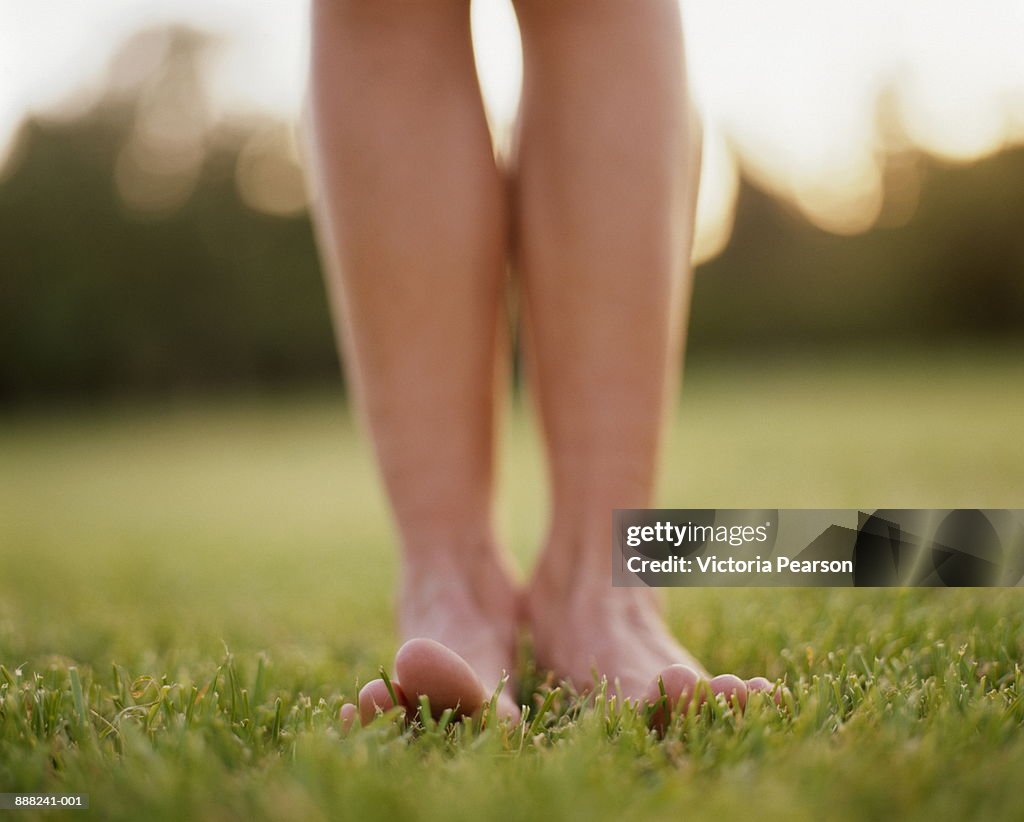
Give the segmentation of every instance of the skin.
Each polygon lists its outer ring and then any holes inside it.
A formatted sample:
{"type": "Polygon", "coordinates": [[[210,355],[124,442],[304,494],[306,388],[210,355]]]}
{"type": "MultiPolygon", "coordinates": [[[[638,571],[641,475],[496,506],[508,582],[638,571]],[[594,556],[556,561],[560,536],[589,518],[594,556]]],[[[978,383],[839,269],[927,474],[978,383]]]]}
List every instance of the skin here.
{"type": "MultiPolygon", "coordinates": [[[[700,153],[700,128],[689,104],[678,6],[675,0],[520,0],[516,4],[524,48],[524,88],[515,151],[505,180],[495,160],[473,63],[468,0],[314,0],[311,98],[318,193],[317,224],[339,340],[393,509],[401,544],[403,576],[397,604],[402,641],[423,637],[438,642],[396,659],[401,681],[421,682],[449,701],[454,687],[470,706],[514,669],[517,626],[522,622],[531,633],[538,664],[584,689],[594,673],[608,678],[624,698],[648,702],[661,673],[675,705],[693,677],[704,680],[708,673],[668,632],[652,590],[610,586],[610,510],[651,506],[664,421],[676,391],[691,283],[690,259],[700,153]],[[493,529],[494,445],[507,354],[502,311],[510,259],[523,297],[528,382],[543,424],[550,474],[552,516],[541,557],[525,591],[517,589],[493,529]],[[451,663],[449,649],[462,658],[476,681],[451,663]]],[[[743,681],[730,677],[711,680],[711,692],[739,701],[743,681]]],[[[510,681],[498,704],[502,716],[518,717],[510,681]]]]}
{"type": "MultiPolygon", "coordinates": [[[[397,604],[401,638],[428,637],[446,645],[467,661],[490,692],[514,665],[519,600],[493,530],[495,411],[502,382],[499,310],[505,286],[509,217],[503,181],[495,162],[473,63],[468,3],[445,0],[318,0],[314,2],[311,98],[318,181],[321,185],[318,227],[340,341],[362,411],[370,431],[399,532],[404,572],[397,604]]],[[[518,712],[507,687],[502,703],[508,713],[518,712]]]]}
{"type": "Polygon", "coordinates": [[[619,0],[568,0],[558,3],[520,0],[518,8],[524,51],[524,85],[517,158],[518,253],[528,314],[530,373],[546,437],[552,493],[552,517],[547,539],[527,594],[527,612],[539,664],[584,687],[595,670],[615,682],[623,696],[638,700],[661,669],[682,662],[703,673],[699,664],[667,631],[651,590],[610,587],[610,510],[651,506],[665,413],[680,369],[681,332],[690,292],[689,260],[699,164],[699,130],[688,106],[678,8],[674,0],[648,0],[625,9],[619,0]]]}

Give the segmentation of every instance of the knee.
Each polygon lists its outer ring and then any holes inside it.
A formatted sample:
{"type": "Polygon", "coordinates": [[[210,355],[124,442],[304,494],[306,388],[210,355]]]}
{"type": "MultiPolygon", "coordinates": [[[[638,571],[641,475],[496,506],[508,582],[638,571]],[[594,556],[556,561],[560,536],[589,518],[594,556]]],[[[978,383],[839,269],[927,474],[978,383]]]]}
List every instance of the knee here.
{"type": "Polygon", "coordinates": [[[520,24],[528,24],[532,21],[544,16],[549,17],[565,13],[572,6],[578,5],[574,0],[512,0],[512,4],[520,24]]]}
{"type": "Polygon", "coordinates": [[[434,14],[451,9],[468,8],[471,0],[313,0],[314,6],[321,9],[360,15],[365,17],[401,15],[414,17],[434,14]]]}
{"type": "Polygon", "coordinates": [[[550,27],[562,23],[568,26],[577,26],[582,22],[607,27],[629,26],[639,20],[643,23],[655,23],[668,20],[679,14],[678,0],[646,0],[634,3],[624,0],[511,0],[521,28],[550,27]]]}
{"type": "Polygon", "coordinates": [[[599,13],[606,9],[616,10],[620,13],[631,13],[634,9],[622,7],[623,0],[512,0],[512,4],[518,15],[527,15],[532,18],[544,15],[551,17],[570,16],[599,13]]]}

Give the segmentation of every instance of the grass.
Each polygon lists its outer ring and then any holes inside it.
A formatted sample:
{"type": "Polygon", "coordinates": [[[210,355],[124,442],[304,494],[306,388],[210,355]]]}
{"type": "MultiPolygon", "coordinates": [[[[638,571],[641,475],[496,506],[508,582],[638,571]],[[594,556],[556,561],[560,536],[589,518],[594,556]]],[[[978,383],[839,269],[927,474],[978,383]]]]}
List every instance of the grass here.
{"type": "MultiPolygon", "coordinates": [[[[794,697],[787,711],[758,700],[741,717],[718,705],[677,720],[659,740],[638,718],[599,694],[586,701],[560,690],[526,694],[532,713],[520,728],[451,724],[403,729],[385,718],[345,737],[337,726],[337,708],[394,653],[389,590],[395,569],[391,532],[367,449],[333,391],[282,397],[243,397],[7,415],[0,429],[0,791],[88,792],[95,819],[555,818],[681,817],[1020,819],[1019,775],[1024,767],[1024,599],[1018,590],[672,590],[667,607],[673,626],[711,669],[786,678],[794,697]]],[[[695,369],[666,454],[661,500],[668,507],[772,507],[941,506],[1020,507],[1024,485],[1024,392],[1019,353],[980,351],[812,363],[794,361],[695,369]]],[[[502,530],[524,566],[544,530],[543,482],[535,440],[521,414],[512,417],[504,439],[502,530]]]]}

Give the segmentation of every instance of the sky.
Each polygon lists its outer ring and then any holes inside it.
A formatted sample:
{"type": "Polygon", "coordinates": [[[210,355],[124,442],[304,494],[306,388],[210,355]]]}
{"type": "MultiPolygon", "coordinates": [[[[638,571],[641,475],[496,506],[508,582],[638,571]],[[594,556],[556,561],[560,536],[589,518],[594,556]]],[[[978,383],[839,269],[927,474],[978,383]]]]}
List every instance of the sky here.
{"type": "MultiPolygon", "coordinates": [[[[867,230],[880,213],[882,190],[875,131],[877,94],[882,87],[895,86],[903,129],[913,144],[950,162],[970,162],[1024,138],[1024,0],[981,0],[971,4],[942,0],[682,0],[692,89],[707,123],[707,142],[701,195],[700,238],[706,256],[721,246],[727,236],[738,183],[737,163],[761,183],[794,202],[812,221],[839,234],[867,230]]],[[[107,61],[118,44],[140,28],[166,22],[185,22],[219,33],[223,40],[211,67],[214,99],[221,112],[266,110],[294,120],[302,105],[306,80],[308,4],[302,0],[0,0],[0,164],[18,125],[28,112],[79,111],[103,86],[107,61]]],[[[475,0],[473,18],[479,68],[489,110],[499,130],[511,122],[517,101],[521,66],[514,16],[507,0],[475,0]]]]}

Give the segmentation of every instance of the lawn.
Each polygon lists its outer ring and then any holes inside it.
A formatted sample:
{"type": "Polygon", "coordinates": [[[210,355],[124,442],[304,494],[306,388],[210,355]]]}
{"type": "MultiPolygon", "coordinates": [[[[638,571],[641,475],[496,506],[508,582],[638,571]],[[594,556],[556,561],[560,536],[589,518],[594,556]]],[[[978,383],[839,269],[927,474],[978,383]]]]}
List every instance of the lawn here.
{"type": "MultiPolygon", "coordinates": [[[[537,818],[722,817],[730,819],[1023,818],[1019,781],[1024,765],[1024,602],[1020,590],[700,590],[667,592],[672,625],[711,669],[786,678],[794,697],[785,711],[756,700],[741,717],[717,705],[679,719],[660,740],[637,718],[606,700],[524,694],[535,710],[522,727],[400,727],[386,718],[344,737],[337,723],[337,707],[394,654],[390,593],[395,567],[393,538],[367,448],[336,390],[327,389],[276,396],[237,395],[6,413],[0,424],[0,791],[88,792],[93,819],[537,818]]],[[[690,372],[666,454],[660,502],[669,507],[1024,507],[1024,351],[951,351],[701,365],[690,372]]],[[[514,412],[504,430],[502,529],[524,567],[544,528],[543,477],[533,431],[522,413],[514,412]]]]}

